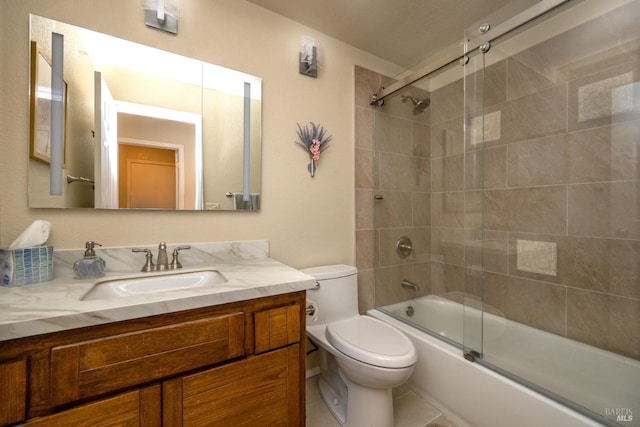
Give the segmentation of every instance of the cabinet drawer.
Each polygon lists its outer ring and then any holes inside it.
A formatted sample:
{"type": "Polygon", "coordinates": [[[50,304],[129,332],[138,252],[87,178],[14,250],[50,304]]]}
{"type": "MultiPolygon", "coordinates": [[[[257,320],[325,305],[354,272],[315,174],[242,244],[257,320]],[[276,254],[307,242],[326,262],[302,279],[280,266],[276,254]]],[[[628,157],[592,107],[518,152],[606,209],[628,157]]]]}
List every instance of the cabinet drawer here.
{"type": "Polygon", "coordinates": [[[216,317],[170,325],[106,337],[53,348],[51,352],[51,392],[52,404],[56,405],[90,397],[152,381],[244,355],[244,313],[235,313],[216,317]]]}
{"type": "Polygon", "coordinates": [[[26,360],[17,360],[0,364],[0,425],[11,424],[25,419],[26,411],[25,405],[27,385],[26,360]]]}
{"type": "Polygon", "coordinates": [[[255,352],[257,354],[298,342],[300,339],[300,305],[291,305],[262,311],[254,313],[255,331],[255,352]]]}
{"type": "Polygon", "coordinates": [[[54,415],[31,419],[23,425],[34,427],[71,426],[99,426],[103,427],[114,426],[129,426],[152,427],[159,426],[161,422],[161,391],[160,384],[136,390],[60,412],[54,415]]]}
{"type": "Polygon", "coordinates": [[[163,383],[163,419],[166,425],[174,427],[198,427],[211,426],[220,427],[297,426],[304,425],[304,395],[301,369],[299,344],[248,358],[183,377],[168,380],[163,383]]]}

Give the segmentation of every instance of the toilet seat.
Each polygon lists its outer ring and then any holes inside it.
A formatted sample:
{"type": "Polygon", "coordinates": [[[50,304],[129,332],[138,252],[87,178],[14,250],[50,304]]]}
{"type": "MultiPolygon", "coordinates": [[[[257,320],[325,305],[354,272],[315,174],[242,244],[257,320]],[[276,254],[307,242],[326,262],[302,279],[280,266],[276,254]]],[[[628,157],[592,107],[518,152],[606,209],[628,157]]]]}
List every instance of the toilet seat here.
{"type": "Polygon", "coordinates": [[[391,326],[377,319],[366,316],[359,316],[337,322],[331,323],[326,326],[326,336],[329,343],[342,353],[356,360],[375,366],[386,368],[405,368],[413,365],[417,359],[417,353],[413,344],[404,334],[391,326]]]}

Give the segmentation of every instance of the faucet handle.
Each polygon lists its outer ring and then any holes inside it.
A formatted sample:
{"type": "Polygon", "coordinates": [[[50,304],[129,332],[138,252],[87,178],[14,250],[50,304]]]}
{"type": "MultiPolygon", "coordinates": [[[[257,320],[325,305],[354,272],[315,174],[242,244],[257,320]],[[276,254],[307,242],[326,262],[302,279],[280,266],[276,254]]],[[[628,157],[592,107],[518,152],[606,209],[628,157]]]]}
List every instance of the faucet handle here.
{"type": "Polygon", "coordinates": [[[146,261],[144,265],[141,270],[142,272],[146,272],[155,271],[155,266],[153,263],[153,255],[151,249],[134,248],[133,247],[132,252],[145,252],[146,254],[146,261]]]}
{"type": "Polygon", "coordinates": [[[177,269],[182,268],[182,266],[178,259],[179,251],[184,250],[191,249],[191,246],[179,246],[175,248],[174,249],[172,255],[172,260],[170,264],[169,265],[169,269],[177,269]]]}

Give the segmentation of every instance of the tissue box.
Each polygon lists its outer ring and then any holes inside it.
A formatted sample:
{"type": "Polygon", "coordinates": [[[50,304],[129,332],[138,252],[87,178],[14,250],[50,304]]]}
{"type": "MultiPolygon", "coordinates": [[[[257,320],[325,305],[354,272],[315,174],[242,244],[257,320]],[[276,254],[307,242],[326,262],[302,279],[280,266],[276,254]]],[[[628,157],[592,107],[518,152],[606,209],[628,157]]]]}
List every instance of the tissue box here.
{"type": "Polygon", "coordinates": [[[53,246],[41,246],[21,249],[0,249],[0,264],[1,284],[5,286],[17,286],[46,281],[53,279],[53,246]]]}

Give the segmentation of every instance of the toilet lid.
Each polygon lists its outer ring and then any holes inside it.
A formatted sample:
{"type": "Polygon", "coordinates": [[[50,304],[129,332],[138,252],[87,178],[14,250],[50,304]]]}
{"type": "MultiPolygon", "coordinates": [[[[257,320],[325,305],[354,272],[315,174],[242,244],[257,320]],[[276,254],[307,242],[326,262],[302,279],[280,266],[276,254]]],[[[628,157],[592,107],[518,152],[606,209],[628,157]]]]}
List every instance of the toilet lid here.
{"type": "Polygon", "coordinates": [[[388,368],[402,368],[411,366],[417,361],[417,353],[413,344],[404,334],[391,326],[377,319],[366,316],[360,316],[350,319],[328,324],[326,328],[326,336],[329,343],[342,353],[352,358],[371,365],[388,368]]]}

